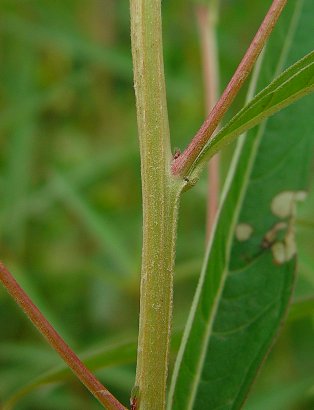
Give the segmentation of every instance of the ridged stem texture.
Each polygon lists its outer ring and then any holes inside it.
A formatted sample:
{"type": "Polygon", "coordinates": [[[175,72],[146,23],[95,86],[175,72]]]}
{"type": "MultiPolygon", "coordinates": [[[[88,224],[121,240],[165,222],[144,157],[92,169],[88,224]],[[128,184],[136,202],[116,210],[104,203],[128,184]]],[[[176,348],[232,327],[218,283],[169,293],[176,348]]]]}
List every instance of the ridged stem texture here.
{"type": "Polygon", "coordinates": [[[133,408],[147,410],[161,410],[165,408],[167,374],[172,312],[173,273],[178,201],[179,194],[182,183],[171,176],[171,155],[162,51],[161,0],[131,0],[131,29],[133,61],[141,160],[143,216],[143,237],[139,335],[136,380],[132,402],[133,408]]]}

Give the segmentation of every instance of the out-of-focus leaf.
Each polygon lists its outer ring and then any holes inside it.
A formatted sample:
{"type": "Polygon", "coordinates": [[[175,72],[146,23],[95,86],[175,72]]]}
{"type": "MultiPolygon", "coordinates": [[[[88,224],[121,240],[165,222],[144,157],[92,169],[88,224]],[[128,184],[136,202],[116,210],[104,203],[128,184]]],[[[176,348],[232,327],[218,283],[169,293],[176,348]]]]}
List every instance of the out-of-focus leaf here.
{"type": "Polygon", "coordinates": [[[297,320],[307,316],[310,316],[314,317],[314,296],[311,298],[307,298],[299,300],[297,300],[292,304],[290,309],[289,311],[288,320],[291,321],[297,320]]]}
{"type": "Polygon", "coordinates": [[[84,58],[88,61],[99,64],[111,71],[116,75],[131,81],[132,75],[131,57],[124,52],[113,48],[105,47],[95,44],[78,33],[61,31],[52,26],[51,27],[25,20],[12,14],[7,13],[2,16],[0,24],[0,29],[9,33],[25,41],[30,42],[45,47],[49,44],[64,52],[72,57],[84,58]]]}
{"type": "MultiPolygon", "coordinates": [[[[6,167],[5,184],[4,188],[6,193],[2,199],[4,207],[5,218],[2,224],[2,230],[1,235],[5,236],[6,240],[16,253],[22,252],[24,246],[25,236],[25,218],[18,218],[13,205],[22,203],[28,192],[32,167],[33,151],[35,139],[34,135],[36,131],[36,118],[32,115],[25,115],[16,123],[14,128],[9,135],[10,139],[6,167]]],[[[15,77],[12,100],[15,101],[27,100],[27,96],[31,93],[34,87],[34,58],[27,58],[27,51],[18,45],[14,44],[16,50],[20,60],[10,67],[13,72],[15,77]]]]}
{"type": "MultiPolygon", "coordinates": [[[[73,30],[57,30],[52,23],[46,24],[39,23],[27,20],[10,13],[3,13],[0,23],[0,31],[6,32],[20,40],[33,44],[39,47],[45,47],[49,46],[57,49],[74,58],[83,59],[104,68],[109,71],[114,75],[130,82],[132,81],[132,74],[131,53],[126,50],[115,47],[97,44],[73,30]]],[[[177,75],[169,77],[169,91],[172,98],[177,99],[185,98],[194,90],[186,80],[181,78],[177,75]]]]}
{"type": "MultiPolygon", "coordinates": [[[[301,103],[290,107],[240,139],[225,185],[219,213],[182,341],[173,375],[168,408],[173,410],[196,409],[214,409],[235,410],[241,408],[249,389],[281,322],[290,299],[294,281],[295,263],[294,229],[295,207],[297,199],[304,199],[310,160],[313,149],[312,100],[306,99],[301,103]]],[[[314,10],[312,1],[289,2],[260,63],[260,72],[257,83],[259,89],[263,88],[282,68],[296,60],[311,47],[311,40],[306,34],[311,26],[314,10]]]]}
{"type": "Polygon", "coordinates": [[[52,86],[45,90],[31,93],[24,99],[18,99],[7,108],[1,111],[0,118],[0,130],[6,129],[15,126],[17,122],[22,121],[29,116],[34,116],[38,115],[40,111],[59,99],[71,88],[83,84],[89,83],[91,79],[87,71],[82,70],[66,77],[63,81],[52,86]]]}
{"type": "MultiPolygon", "coordinates": [[[[126,147],[110,147],[104,152],[94,157],[92,162],[89,157],[85,162],[66,172],[65,178],[74,190],[80,190],[91,184],[100,177],[104,177],[123,165],[126,162],[132,161],[138,154],[138,149],[133,144],[126,147]]],[[[58,198],[59,190],[55,178],[51,177],[44,185],[30,193],[21,203],[11,205],[16,213],[18,218],[22,218],[26,215],[38,216],[43,214],[50,207],[55,204],[58,198]]],[[[0,215],[0,223],[2,222],[1,218],[4,218],[4,215],[0,215]]]]}
{"type": "Polygon", "coordinates": [[[54,177],[56,186],[59,194],[59,198],[73,211],[79,216],[81,222],[89,232],[99,243],[99,245],[111,259],[115,267],[123,274],[128,275],[132,269],[132,261],[131,257],[128,253],[126,247],[120,237],[119,234],[109,221],[103,215],[101,216],[97,214],[84,198],[71,187],[66,180],[60,173],[56,173],[54,177]]]}
{"type": "Polygon", "coordinates": [[[305,401],[307,397],[310,398],[309,390],[314,384],[314,378],[303,380],[296,380],[292,382],[279,386],[277,385],[271,390],[259,395],[255,395],[244,407],[245,410],[285,410],[297,408],[298,403],[305,401]]]}

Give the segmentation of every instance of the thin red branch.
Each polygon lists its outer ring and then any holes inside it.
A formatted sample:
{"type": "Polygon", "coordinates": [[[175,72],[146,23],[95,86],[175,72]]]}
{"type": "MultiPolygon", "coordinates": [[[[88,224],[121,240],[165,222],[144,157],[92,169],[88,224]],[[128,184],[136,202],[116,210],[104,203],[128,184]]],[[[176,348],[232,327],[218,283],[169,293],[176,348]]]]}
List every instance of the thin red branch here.
{"type": "MultiPolygon", "coordinates": [[[[198,24],[201,49],[204,88],[205,92],[205,100],[206,112],[209,113],[217,102],[219,85],[219,78],[218,57],[216,39],[216,31],[218,8],[216,4],[214,6],[198,5],[196,9],[197,19],[198,24]]],[[[208,180],[207,199],[206,222],[206,240],[208,240],[217,214],[219,199],[219,193],[220,177],[219,172],[220,158],[219,153],[210,159],[208,166],[208,180]]]]}
{"type": "Polygon", "coordinates": [[[184,152],[177,158],[173,160],[172,167],[173,174],[184,177],[188,172],[190,168],[216,129],[221,120],[228,109],[250,73],[258,57],[273,29],[283,9],[288,0],[274,0],[259,29],[246,53],[222,95],[204,122],[201,127],[184,152]]]}
{"type": "Polygon", "coordinates": [[[98,400],[107,410],[125,410],[127,409],[101,384],[90,371],[80,360],[46,319],[24,291],[18,284],[14,278],[1,261],[0,264],[0,280],[9,293],[20,307],[21,307],[27,316],[44,337],[51,346],[61,357],[85,386],[98,400]]]}

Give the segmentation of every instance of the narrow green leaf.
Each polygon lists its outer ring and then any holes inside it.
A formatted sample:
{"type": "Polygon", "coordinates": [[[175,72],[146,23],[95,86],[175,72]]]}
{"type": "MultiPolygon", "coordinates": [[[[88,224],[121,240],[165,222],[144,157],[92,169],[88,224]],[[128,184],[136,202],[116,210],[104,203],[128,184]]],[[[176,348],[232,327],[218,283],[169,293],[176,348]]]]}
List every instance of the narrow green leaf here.
{"type": "MultiPolygon", "coordinates": [[[[313,152],[312,123],[308,122],[312,115],[312,100],[307,99],[301,104],[293,105],[239,139],[236,151],[222,195],[221,206],[182,341],[173,375],[169,398],[168,408],[173,410],[196,409],[212,409],[235,410],[241,408],[258,369],[270,346],[285,313],[290,299],[294,281],[295,263],[294,234],[295,202],[303,197],[306,188],[310,156],[313,152]]],[[[257,86],[260,90],[286,66],[299,58],[300,53],[307,53],[311,42],[307,34],[311,26],[314,13],[313,3],[306,1],[289,3],[260,62],[261,68],[257,86]]]]}
{"type": "Polygon", "coordinates": [[[243,108],[214,138],[210,139],[196,160],[193,169],[200,166],[218,151],[231,142],[237,137],[263,121],[277,112],[293,103],[314,91],[314,52],[312,52],[290,67],[285,71],[243,108]]]}

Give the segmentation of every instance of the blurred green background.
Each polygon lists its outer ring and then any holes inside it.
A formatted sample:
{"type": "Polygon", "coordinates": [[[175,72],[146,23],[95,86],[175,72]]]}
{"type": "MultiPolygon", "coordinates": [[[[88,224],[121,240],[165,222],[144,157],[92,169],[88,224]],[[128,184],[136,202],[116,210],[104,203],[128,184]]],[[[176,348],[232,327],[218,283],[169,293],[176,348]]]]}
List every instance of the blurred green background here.
{"type": "MultiPolygon", "coordinates": [[[[140,169],[130,47],[129,5],[127,0],[0,0],[0,194],[0,234],[1,258],[51,322],[75,351],[79,353],[134,342],[137,334],[141,243],[141,198],[140,169]]],[[[314,188],[309,200],[303,205],[298,218],[299,274],[294,301],[304,301],[294,306],[260,374],[246,406],[246,410],[311,410],[314,406],[314,188]]],[[[193,1],[163,0],[165,70],[168,90],[169,115],[173,146],[183,148],[197,129],[204,116],[204,100],[198,35],[193,1]]],[[[0,290],[0,404],[18,389],[61,362],[1,287],[0,290]]],[[[195,287],[203,256],[205,232],[206,175],[200,183],[183,197],[179,224],[175,294],[174,330],[177,334],[183,327],[195,287]]],[[[249,42],[269,3],[256,0],[222,0],[219,30],[219,53],[221,68],[221,86],[226,84],[249,42]]],[[[56,383],[38,388],[25,397],[14,407],[18,410],[67,410],[100,409],[99,405],[73,377],[65,383],[56,383]]],[[[97,375],[127,405],[134,378],[134,354],[133,349],[125,360],[121,352],[108,366],[97,370],[97,375]]],[[[222,174],[226,172],[232,150],[232,146],[223,153],[222,174]]],[[[235,111],[242,105],[245,93],[243,89],[231,112],[235,111]]],[[[175,337],[174,352],[179,341],[175,337]]]]}

